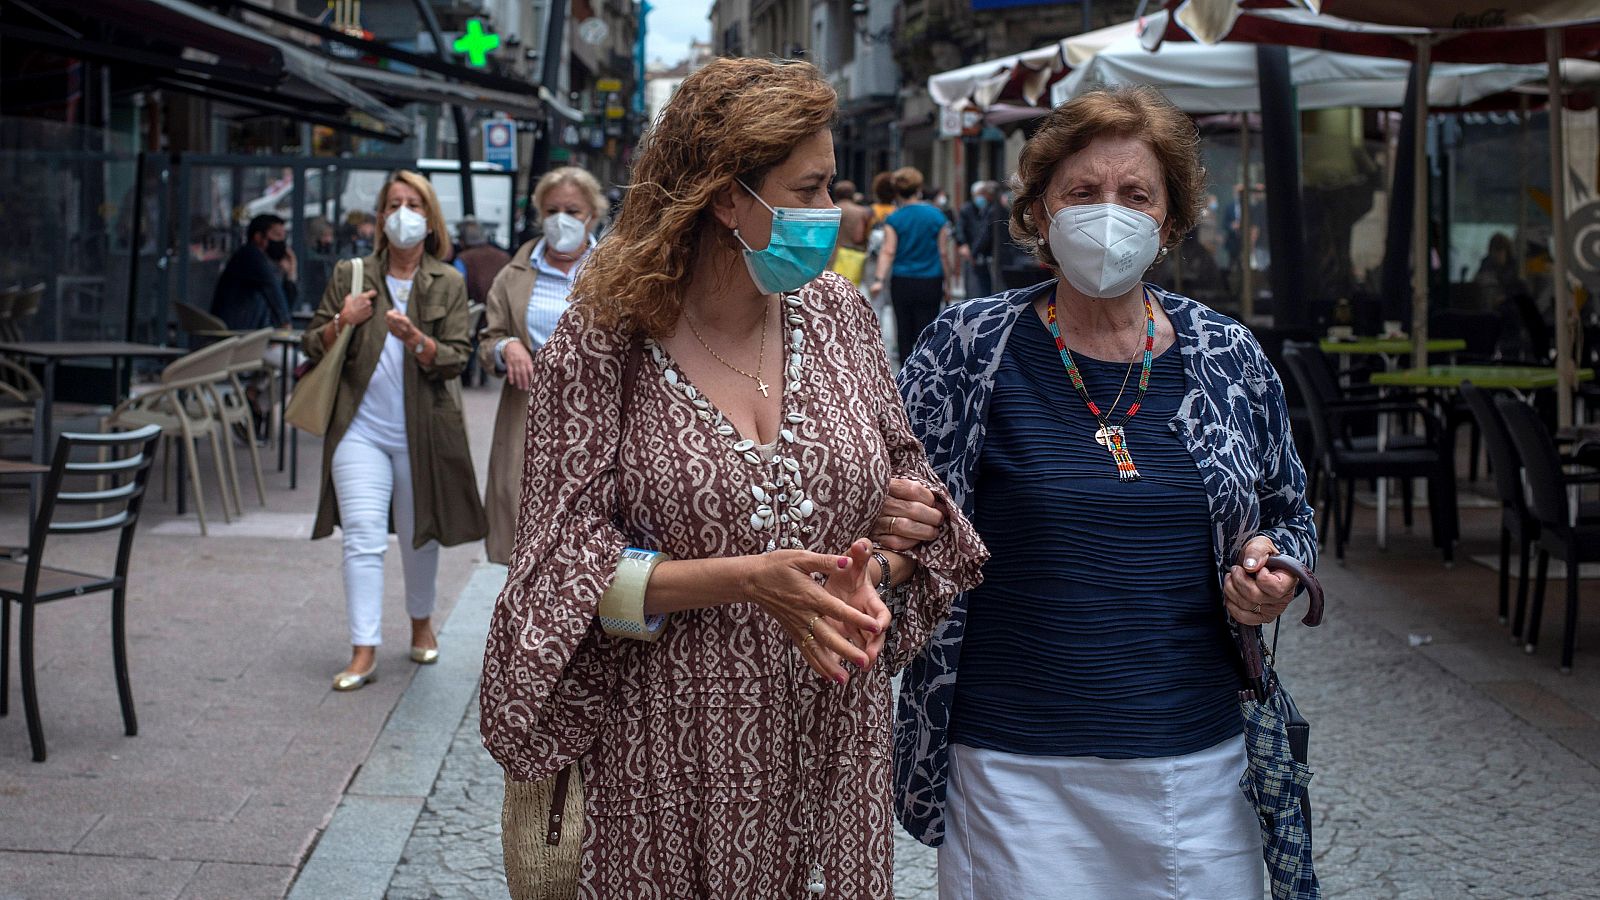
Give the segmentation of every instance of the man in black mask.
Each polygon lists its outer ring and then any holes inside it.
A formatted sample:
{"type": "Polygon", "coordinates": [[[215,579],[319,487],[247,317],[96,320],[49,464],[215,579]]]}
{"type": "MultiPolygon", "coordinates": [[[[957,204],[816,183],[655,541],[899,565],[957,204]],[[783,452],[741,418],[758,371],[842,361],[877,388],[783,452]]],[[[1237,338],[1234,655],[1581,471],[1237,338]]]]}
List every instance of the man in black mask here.
{"type": "Polygon", "coordinates": [[[295,256],[287,247],[285,220],[273,214],[262,214],[251,219],[247,227],[246,241],[229,259],[216,285],[210,311],[223,320],[230,329],[245,331],[268,327],[288,328],[290,321],[290,304],[295,295],[295,256]]]}

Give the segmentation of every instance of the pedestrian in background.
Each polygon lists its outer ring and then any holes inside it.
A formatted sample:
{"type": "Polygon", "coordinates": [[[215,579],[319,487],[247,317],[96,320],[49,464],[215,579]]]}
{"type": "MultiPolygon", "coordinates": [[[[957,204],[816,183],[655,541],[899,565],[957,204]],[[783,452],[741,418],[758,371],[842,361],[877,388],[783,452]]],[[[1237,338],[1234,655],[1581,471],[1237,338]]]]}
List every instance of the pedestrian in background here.
{"type": "MultiPolygon", "coordinates": [[[[888,530],[923,542],[914,556],[874,551],[862,537],[882,513],[886,484],[897,474],[929,484],[933,476],[906,422],[872,315],[853,285],[826,270],[840,220],[827,190],[834,173],[835,90],[812,64],[747,58],[715,60],[685,79],[643,139],[623,214],[579,273],[572,309],[534,360],[517,542],[490,631],[481,690],[483,742],[508,773],[506,822],[547,785],[581,781],[582,812],[557,821],[561,841],[582,846],[581,895],[735,900],[813,896],[881,900],[892,895],[893,840],[888,783],[889,669],[918,646],[955,591],[972,585],[984,551],[934,488],[922,488],[933,522],[890,514],[888,530]],[[880,593],[899,586],[894,617],[880,593]]],[[[519,835],[507,829],[508,872],[515,868],[519,835]]],[[[546,850],[544,815],[532,840],[546,850]]]]}
{"type": "Polygon", "coordinates": [[[885,171],[877,174],[873,179],[871,185],[874,201],[871,207],[872,215],[870,226],[876,228],[896,209],[893,173],[885,171]]]}
{"type": "Polygon", "coordinates": [[[1253,639],[1289,605],[1297,579],[1260,568],[1269,554],[1282,551],[1312,566],[1317,548],[1304,471],[1291,436],[1282,384],[1250,330],[1196,302],[1141,281],[1151,263],[1193,228],[1203,207],[1205,178],[1193,122],[1150,88],[1088,93],[1053,110],[1020,153],[1010,233],[1056,276],[1045,283],[962,304],[941,314],[901,371],[901,394],[934,464],[993,551],[982,586],[963,596],[904,681],[896,739],[897,802],[902,822],[918,840],[938,846],[941,900],[1017,897],[1112,900],[1130,897],[1261,898],[1264,829],[1240,785],[1248,761],[1239,693],[1245,685],[1230,622],[1253,639]]]}
{"type": "Polygon", "coordinates": [[[525,243],[489,287],[485,312],[485,325],[479,349],[480,363],[504,377],[491,447],[485,501],[488,520],[487,558],[494,563],[509,563],[515,533],[526,432],[529,382],[533,371],[533,357],[546,342],[569,305],[572,284],[579,267],[594,245],[593,232],[600,226],[607,204],[597,179],[579,167],[561,167],[544,174],[536,185],[532,197],[543,222],[543,236],[525,243]]]}
{"type": "Polygon", "coordinates": [[[897,208],[885,220],[884,241],[877,255],[876,272],[871,289],[875,295],[887,284],[895,316],[895,330],[899,361],[905,362],[923,328],[937,316],[943,302],[949,299],[949,276],[954,269],[951,230],[944,213],[921,198],[924,177],[918,169],[908,166],[894,171],[892,178],[897,208]]]}
{"type": "Polygon", "coordinates": [[[841,214],[839,240],[829,269],[843,275],[859,288],[864,280],[867,257],[867,241],[871,211],[854,200],[856,189],[852,181],[841,179],[832,186],[831,195],[841,214]]]}
{"type": "Polygon", "coordinates": [[[422,175],[402,170],[390,177],[379,194],[378,213],[384,223],[371,256],[365,258],[363,284],[351,285],[352,264],[340,262],[305,332],[301,348],[313,360],[321,360],[342,329],[353,327],[324,444],[320,502],[312,538],[326,537],[337,524],[343,530],[343,572],[352,648],[351,663],[334,679],[334,690],[357,690],[374,677],[376,648],[381,642],[383,567],[390,522],[397,534],[411,622],[411,660],[434,663],[439,653],[430,620],[435,606],[439,547],[481,539],[485,529],[456,382],[469,353],[467,297],[463,278],[441,259],[450,256],[451,242],[432,187],[422,175]]]}
{"type": "Polygon", "coordinates": [[[458,247],[454,260],[454,266],[464,277],[469,302],[478,303],[486,302],[490,286],[501,271],[511,260],[510,254],[491,243],[485,229],[474,217],[467,217],[458,224],[458,247]]]}
{"type": "Polygon", "coordinates": [[[959,259],[965,264],[966,298],[989,297],[993,291],[992,267],[994,259],[993,247],[995,230],[1005,220],[1006,212],[998,201],[996,183],[992,181],[978,181],[971,187],[971,201],[962,206],[958,216],[955,234],[959,259]]]}
{"type": "Polygon", "coordinates": [[[252,218],[247,225],[245,241],[230,257],[215,285],[210,312],[224,321],[230,330],[247,331],[270,327],[287,328],[290,322],[290,306],[295,293],[295,258],[288,246],[285,220],[274,214],[262,214],[252,218]]]}

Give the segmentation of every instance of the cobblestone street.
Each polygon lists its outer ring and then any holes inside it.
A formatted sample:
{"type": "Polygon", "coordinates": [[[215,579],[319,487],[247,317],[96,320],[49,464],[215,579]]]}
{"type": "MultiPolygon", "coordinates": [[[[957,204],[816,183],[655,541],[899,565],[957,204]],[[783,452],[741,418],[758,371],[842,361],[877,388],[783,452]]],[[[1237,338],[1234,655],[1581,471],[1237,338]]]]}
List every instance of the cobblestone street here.
{"type": "MultiPolygon", "coordinates": [[[[501,771],[478,742],[478,702],[474,699],[458,730],[434,788],[410,838],[386,895],[391,900],[503,900],[506,896],[500,841],[501,771]]],[[[934,852],[899,830],[897,834],[896,897],[905,900],[935,900],[934,852]]]]}
{"type": "MultiPolygon", "coordinates": [[[[1285,678],[1313,726],[1312,759],[1317,775],[1312,787],[1320,872],[1328,898],[1399,898],[1600,897],[1600,860],[1595,853],[1593,813],[1600,791],[1592,731],[1572,728],[1587,716],[1535,692],[1492,671],[1452,673],[1431,645],[1416,650],[1385,616],[1387,594],[1332,565],[1323,574],[1330,596],[1329,625],[1316,631],[1285,625],[1279,659],[1285,678]]],[[[388,889],[391,900],[505,897],[498,845],[501,772],[479,745],[476,701],[471,703],[388,889]]],[[[935,852],[897,834],[896,897],[923,900],[936,897],[935,852]]],[[[1486,582],[1481,568],[1463,577],[1486,582]]]]}

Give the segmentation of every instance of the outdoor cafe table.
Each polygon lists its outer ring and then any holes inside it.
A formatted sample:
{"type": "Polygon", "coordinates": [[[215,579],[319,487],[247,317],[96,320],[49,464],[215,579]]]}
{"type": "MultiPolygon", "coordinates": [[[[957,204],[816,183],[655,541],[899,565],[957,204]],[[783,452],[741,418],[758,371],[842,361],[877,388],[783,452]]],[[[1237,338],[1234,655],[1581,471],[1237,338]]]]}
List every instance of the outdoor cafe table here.
{"type": "Polygon", "coordinates": [[[43,362],[42,396],[34,430],[34,460],[42,464],[49,463],[49,441],[52,433],[56,370],[62,360],[106,358],[113,361],[115,381],[120,384],[120,367],[123,360],[142,358],[177,358],[187,353],[184,349],[145,344],[115,341],[68,341],[42,342],[0,342],[0,353],[43,362]]]}
{"type": "MultiPolygon", "coordinates": [[[[1416,368],[1373,374],[1369,380],[1375,385],[1454,390],[1468,380],[1481,389],[1509,390],[1524,396],[1531,391],[1556,388],[1559,384],[1559,375],[1554,367],[1499,366],[1483,365],[1438,365],[1420,369],[1416,368]]],[[[1578,369],[1577,381],[1588,381],[1594,378],[1593,369],[1578,369]]]]}
{"type": "MultiPolygon", "coordinates": [[[[1394,370],[1399,357],[1411,354],[1414,349],[1414,342],[1406,338],[1384,338],[1368,337],[1349,340],[1325,338],[1319,342],[1320,349],[1326,354],[1346,357],[1354,355],[1378,356],[1383,359],[1386,370],[1394,370]]],[[[1447,354],[1463,351],[1468,347],[1464,339],[1441,339],[1429,339],[1426,343],[1426,349],[1429,354],[1447,354]]]]}
{"type": "MultiPolygon", "coordinates": [[[[1480,389],[1511,391],[1524,401],[1532,391],[1556,388],[1560,381],[1555,367],[1468,365],[1439,365],[1376,373],[1370,375],[1370,384],[1388,387],[1404,387],[1453,391],[1458,389],[1463,382],[1470,382],[1480,389]]],[[[1378,487],[1378,542],[1380,547],[1386,546],[1387,532],[1387,479],[1380,479],[1378,487]]],[[[1387,419],[1379,422],[1379,448],[1383,448],[1387,435],[1387,419]]],[[[1577,375],[1577,381],[1588,381],[1594,378],[1593,369],[1579,369],[1577,375]]]]}

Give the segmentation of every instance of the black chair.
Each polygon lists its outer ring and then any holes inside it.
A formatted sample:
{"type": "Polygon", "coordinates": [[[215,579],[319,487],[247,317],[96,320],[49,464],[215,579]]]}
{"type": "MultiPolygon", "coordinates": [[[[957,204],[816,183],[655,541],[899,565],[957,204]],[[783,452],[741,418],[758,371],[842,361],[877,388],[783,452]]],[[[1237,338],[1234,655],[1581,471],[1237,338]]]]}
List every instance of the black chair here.
{"type": "MultiPolygon", "coordinates": [[[[1345,411],[1345,439],[1351,448],[1359,450],[1375,450],[1378,444],[1373,413],[1361,407],[1380,402],[1397,402],[1414,400],[1420,396],[1416,392],[1402,388],[1392,388],[1382,395],[1378,386],[1368,384],[1340,385],[1332,360],[1315,341],[1285,340],[1281,347],[1286,363],[1288,354],[1297,354],[1305,360],[1306,387],[1301,388],[1298,378],[1292,379],[1301,392],[1315,389],[1325,409],[1340,409],[1345,411]]],[[[1386,446],[1397,449],[1429,446],[1425,436],[1390,433],[1386,446]]],[[[1411,527],[1414,520],[1414,508],[1411,485],[1408,481],[1401,485],[1403,519],[1407,528],[1411,527]]],[[[1315,496],[1320,486],[1318,470],[1309,466],[1312,472],[1311,495],[1315,496]]],[[[1312,456],[1320,452],[1313,429],[1312,456]]]]}
{"type": "Polygon", "coordinates": [[[1590,509],[1574,511],[1568,497],[1569,486],[1600,482],[1600,473],[1568,474],[1562,470],[1562,460],[1553,439],[1535,409],[1510,397],[1496,398],[1496,406],[1519,453],[1526,475],[1530,510],[1539,523],[1537,572],[1533,603],[1528,624],[1525,649],[1529,654],[1535,651],[1541,622],[1549,559],[1552,554],[1567,565],[1567,603],[1560,670],[1570,673],[1575,646],[1579,591],[1578,565],[1600,560],[1600,516],[1590,509]]]}
{"type": "Polygon", "coordinates": [[[1351,527],[1355,480],[1383,478],[1427,479],[1430,521],[1434,544],[1441,549],[1446,563],[1452,562],[1458,527],[1452,454],[1442,448],[1442,425],[1430,409],[1414,400],[1395,400],[1329,403],[1315,385],[1315,375],[1310,371],[1316,360],[1286,344],[1284,357],[1308,404],[1314,439],[1318,448],[1313,484],[1320,486],[1325,500],[1321,533],[1328,534],[1328,517],[1333,516],[1337,558],[1342,562],[1351,527]],[[1420,419],[1427,432],[1406,443],[1393,443],[1382,449],[1356,441],[1350,434],[1349,420],[1357,414],[1385,416],[1399,420],[1420,419]],[[1342,499],[1338,487],[1344,486],[1342,499]]]}
{"type": "Polygon", "coordinates": [[[1508,622],[1509,599],[1510,549],[1514,540],[1519,547],[1519,586],[1512,635],[1517,639],[1521,638],[1525,617],[1528,592],[1531,545],[1539,537],[1539,521],[1528,508],[1521,480],[1521,458],[1501,416],[1489,396],[1468,381],[1460,386],[1461,395],[1476,419],[1485,444],[1502,506],[1498,608],[1498,617],[1501,624],[1508,622]]]}
{"type": "Polygon", "coordinates": [[[31,529],[26,561],[0,560],[0,717],[7,713],[11,603],[20,606],[19,647],[21,686],[34,762],[46,760],[46,748],[38,705],[34,656],[34,622],[36,608],[43,603],[107,591],[112,592],[112,639],[117,686],[126,735],[137,735],[137,725],[128,675],[124,628],[127,568],[153,454],[162,430],[153,424],[130,432],[111,434],[61,434],[40,498],[40,506],[31,529]],[[97,575],[43,565],[47,537],[54,535],[80,535],[114,530],[120,533],[113,575],[97,575]],[[59,507],[91,507],[88,517],[57,519],[59,507]],[[91,461],[73,460],[74,450],[99,450],[98,459],[91,461]],[[61,490],[68,478],[75,482],[93,481],[85,489],[61,490]]]}

